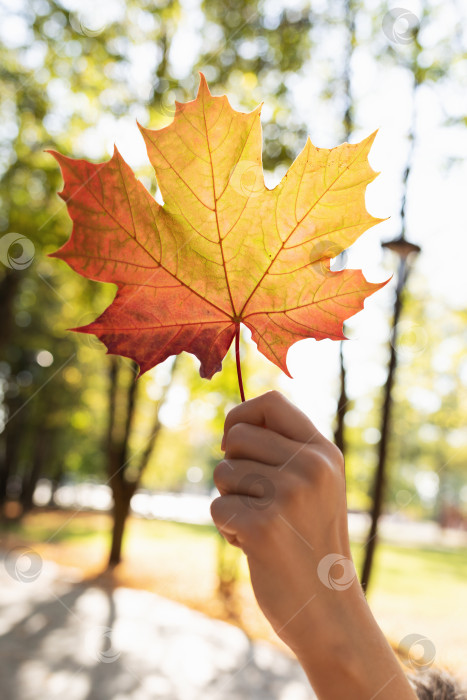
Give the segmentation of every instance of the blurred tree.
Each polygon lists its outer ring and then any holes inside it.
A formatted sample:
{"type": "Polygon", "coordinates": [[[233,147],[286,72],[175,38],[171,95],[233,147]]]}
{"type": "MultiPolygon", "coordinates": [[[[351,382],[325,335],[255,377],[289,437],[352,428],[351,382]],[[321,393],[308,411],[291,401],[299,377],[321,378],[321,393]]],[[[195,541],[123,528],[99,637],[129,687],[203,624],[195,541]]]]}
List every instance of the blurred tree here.
{"type": "MultiPolygon", "coordinates": [[[[111,356],[109,362],[109,396],[107,442],[107,456],[108,482],[112,490],[113,498],[113,520],[112,539],[109,560],[109,567],[117,565],[121,560],[123,536],[132,498],[141,481],[142,475],[148,464],[155,446],[161,427],[159,416],[159,410],[165,399],[170,381],[163,387],[160,399],[153,406],[153,416],[148,434],[137,449],[131,450],[130,442],[135,418],[135,411],[139,395],[144,385],[141,380],[137,380],[138,366],[133,362],[127,362],[119,358],[111,356]]],[[[172,374],[177,362],[177,357],[172,364],[172,374]]]]}
{"type": "Polygon", "coordinates": [[[202,5],[205,21],[202,31],[203,49],[197,63],[198,68],[204,72],[213,89],[235,95],[247,109],[253,109],[259,102],[266,101],[263,113],[263,162],[266,170],[283,173],[297,155],[307,133],[305,125],[295,117],[293,90],[310,55],[311,45],[311,30],[314,18],[309,1],[290,9],[282,5],[268,6],[256,0],[228,0],[222,3],[217,0],[203,0],[202,5]]]}
{"type": "Polygon", "coordinates": [[[162,121],[157,86],[150,71],[144,80],[134,80],[134,47],[148,51],[148,64],[160,79],[169,35],[174,29],[179,3],[169,2],[158,12],[137,2],[127,3],[124,13],[111,11],[103,26],[93,29],[84,13],[70,11],[63,3],[52,0],[4,12],[5,29],[10,18],[23,21],[24,37],[8,38],[1,49],[0,111],[10,127],[0,132],[0,195],[2,203],[0,231],[16,231],[14,239],[6,235],[0,242],[3,246],[0,270],[0,310],[2,325],[0,370],[4,427],[0,437],[0,502],[4,503],[10,483],[10,495],[21,499],[24,513],[32,504],[32,495],[39,476],[46,476],[55,481],[72,476],[103,473],[102,452],[98,451],[103,431],[104,382],[102,372],[107,361],[97,340],[68,333],[65,328],[85,324],[98,314],[113,293],[110,286],[97,285],[78,278],[61,264],[49,264],[43,256],[58,247],[70,225],[56,197],[61,177],[55,163],[42,150],[52,146],[64,152],[89,151],[94,156],[104,153],[104,144],[97,145],[94,128],[107,115],[120,118],[134,104],[147,102],[157,122],[162,121]]]}
{"type": "Polygon", "coordinates": [[[397,470],[388,483],[389,495],[397,504],[398,496],[398,482],[404,475],[409,483],[414,500],[422,505],[430,517],[440,517],[445,507],[453,507],[466,514],[467,493],[461,491],[467,475],[467,438],[465,434],[465,413],[467,405],[465,350],[467,342],[466,312],[450,312],[426,290],[421,299],[409,298],[405,323],[401,329],[397,350],[400,358],[400,378],[395,393],[398,409],[393,418],[393,436],[390,455],[397,470]]]}
{"type": "MultiPolygon", "coordinates": [[[[383,19],[383,29],[389,41],[384,58],[394,61],[408,72],[412,86],[411,100],[412,106],[412,115],[407,139],[408,143],[406,163],[402,179],[402,192],[400,214],[400,236],[404,239],[407,232],[406,214],[410,190],[410,182],[414,164],[414,157],[418,133],[418,112],[421,93],[425,86],[432,86],[450,78],[452,64],[459,58],[459,45],[446,36],[437,44],[437,51],[431,53],[431,60],[427,60],[425,44],[430,29],[436,21],[439,9],[434,7],[426,0],[421,6],[420,17],[396,8],[385,15],[383,19]],[[401,17],[401,13],[407,25],[401,34],[397,23],[401,17]]],[[[366,544],[361,577],[362,585],[366,591],[369,584],[378,535],[378,520],[384,503],[385,495],[387,459],[387,443],[392,427],[392,383],[395,378],[397,354],[392,351],[388,374],[389,389],[386,393],[382,416],[380,441],[378,445],[378,464],[374,474],[372,489],[371,523],[366,544]]],[[[390,342],[395,342],[399,324],[399,316],[404,298],[402,290],[409,268],[401,263],[394,307],[394,337],[390,342]]],[[[381,36],[381,19],[378,17],[378,36],[381,36]]]]}
{"type": "MultiPolygon", "coordinates": [[[[49,265],[43,258],[39,243],[45,247],[58,238],[59,219],[53,217],[57,210],[56,198],[59,176],[41,150],[50,143],[50,136],[44,123],[50,104],[37,75],[19,61],[18,52],[3,47],[0,74],[0,111],[10,126],[0,133],[0,196],[2,203],[0,219],[0,319],[2,326],[0,346],[0,372],[2,399],[3,428],[0,433],[0,507],[5,503],[9,482],[14,490],[12,494],[22,499],[24,511],[31,507],[31,496],[38,478],[46,470],[52,474],[63,459],[63,443],[58,438],[61,428],[67,429],[77,400],[69,390],[65,373],[75,366],[76,346],[73,336],[64,334],[56,325],[59,318],[64,315],[63,298],[58,289],[64,284],[59,272],[51,274],[49,265]]],[[[68,431],[71,447],[79,436],[68,431]]],[[[87,288],[75,287],[76,298],[87,288]]]]}
{"type": "MultiPolygon", "coordinates": [[[[415,270],[413,280],[422,285],[416,297],[410,291],[406,294],[404,318],[400,326],[396,347],[398,358],[398,381],[394,391],[394,410],[392,418],[392,429],[389,442],[385,507],[391,513],[402,511],[415,518],[439,517],[444,501],[466,513],[467,489],[462,490],[467,473],[467,438],[464,431],[467,396],[467,374],[464,349],[467,342],[466,312],[455,311],[431,296],[428,289],[415,270]],[[424,481],[430,485],[425,498],[419,487],[424,481]]],[[[380,433],[378,426],[381,412],[381,393],[375,389],[372,395],[357,403],[347,415],[348,457],[350,464],[348,484],[348,498],[350,508],[370,509],[371,504],[371,489],[365,489],[373,458],[374,445],[378,444],[380,433]]]]}
{"type": "MultiPolygon", "coordinates": [[[[343,141],[350,142],[354,126],[354,118],[352,84],[352,59],[354,48],[356,44],[355,28],[356,24],[356,7],[353,0],[344,0],[344,24],[346,32],[342,76],[342,91],[344,98],[343,104],[344,108],[342,123],[343,141]]],[[[340,380],[334,434],[334,441],[345,457],[346,453],[345,430],[345,417],[350,404],[347,393],[347,385],[346,368],[344,356],[344,340],[339,343],[339,366],[340,380]]],[[[340,253],[340,262],[344,262],[344,255],[340,253]]]]}
{"type": "MultiPolygon", "coordinates": [[[[7,485],[27,510],[39,475],[55,480],[114,474],[130,459],[135,471],[114,478],[114,493],[121,493],[123,506],[129,501],[141,458],[147,465],[141,483],[152,487],[195,488],[186,475],[190,467],[201,464],[208,485],[214,464],[222,457],[217,447],[226,409],[238,401],[234,359],[227,358],[225,371],[209,383],[194,377],[194,358],[182,356],[173,384],[159,386],[158,370],[134,385],[128,364],[109,365],[100,344],[89,336],[71,335],[65,328],[80,326],[95,318],[112,297],[114,287],[84,281],[59,262],[49,263],[44,256],[61,245],[71,228],[63,206],[55,197],[61,179],[55,163],[42,150],[47,147],[94,159],[104,158],[118,127],[134,126],[134,118],[157,129],[172,117],[174,100],[191,98],[198,82],[193,66],[203,69],[215,92],[227,92],[249,109],[264,99],[264,163],[268,172],[280,177],[297,154],[308,132],[297,108],[297,95],[310,90],[328,99],[332,140],[343,126],[345,138],[359,122],[359,95],[352,89],[351,58],[354,48],[366,43],[368,61],[404,68],[416,86],[437,86],[462,66],[463,39],[457,34],[433,42],[430,33],[444,7],[430,2],[416,38],[402,45],[388,39],[380,27],[387,8],[379,2],[369,10],[355,0],[334,0],[329,3],[271,3],[204,0],[199,8],[176,1],[129,0],[125,3],[94,3],[90,10],[57,0],[33,0],[9,10],[2,8],[0,58],[0,253],[0,312],[1,316],[0,361],[1,408],[4,428],[0,433],[0,503],[6,499],[7,485]],[[185,417],[172,424],[169,410],[158,413],[148,391],[159,403],[164,393],[164,407],[181,405],[185,417]],[[25,32],[7,32],[9,14],[24,21],[25,32]],[[157,455],[146,436],[157,434],[157,455]],[[26,239],[4,239],[12,231],[26,239]],[[366,34],[373,13],[373,33],[366,34]],[[115,405],[105,412],[115,391],[115,405]],[[188,29],[191,41],[182,43],[188,29]]],[[[368,479],[372,446],[367,439],[375,424],[376,398],[368,411],[356,405],[345,419],[351,497],[360,505],[370,504],[362,486],[368,479]]],[[[408,488],[417,500],[413,471],[405,469],[411,461],[425,470],[413,441],[401,438],[403,421],[423,422],[425,413],[407,395],[398,406],[393,425],[397,443],[391,441],[389,501],[408,488]]],[[[462,469],[463,447],[451,458],[460,418],[465,407],[454,391],[447,393],[433,425],[444,437],[432,445],[435,463],[449,463],[442,473],[446,498],[462,469]]],[[[250,360],[249,343],[244,343],[247,397],[274,386],[277,378],[264,361],[250,360]]],[[[147,187],[155,192],[154,175],[149,166],[138,171],[147,187]]],[[[124,533],[113,533],[118,560],[124,533]]],[[[460,362],[448,370],[461,377],[460,362]]]]}

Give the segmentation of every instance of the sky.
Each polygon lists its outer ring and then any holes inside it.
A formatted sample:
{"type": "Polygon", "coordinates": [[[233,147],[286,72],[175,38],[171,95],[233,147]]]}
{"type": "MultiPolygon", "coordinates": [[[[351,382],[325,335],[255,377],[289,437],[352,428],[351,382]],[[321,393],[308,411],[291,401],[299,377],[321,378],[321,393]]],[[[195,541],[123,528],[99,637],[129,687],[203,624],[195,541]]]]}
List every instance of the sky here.
{"type": "MultiPolygon", "coordinates": [[[[467,287],[464,270],[467,257],[467,221],[465,204],[467,176],[467,130],[464,125],[445,127],[447,118],[467,114],[467,91],[460,81],[462,73],[467,74],[467,60],[454,68],[459,73],[459,84],[421,88],[413,106],[409,73],[388,60],[375,61],[364,46],[368,29],[364,20],[356,29],[362,40],[354,55],[352,81],[358,107],[355,117],[357,126],[351,140],[356,141],[379,129],[370,157],[370,164],[380,175],[367,189],[367,209],[376,217],[389,219],[366,232],[349,250],[346,267],[362,268],[369,281],[382,281],[396,272],[396,261],[392,253],[384,252],[379,244],[400,234],[401,173],[404,169],[412,111],[415,106],[417,139],[412,173],[409,183],[407,214],[407,237],[423,247],[410,277],[410,286],[415,295],[434,298],[442,307],[464,309],[467,305],[467,287]]],[[[396,277],[386,287],[367,300],[365,310],[347,322],[345,350],[349,382],[348,393],[353,398],[366,396],[385,382],[384,357],[380,345],[389,341],[388,311],[392,308],[396,277]]],[[[338,369],[338,344],[332,341],[305,340],[293,346],[288,353],[288,368],[295,379],[282,378],[281,387],[328,435],[336,406],[335,392],[338,369]]],[[[295,109],[316,146],[333,147],[341,141],[336,126],[341,116],[334,113],[335,102],[320,99],[318,93],[323,73],[343,48],[338,26],[323,36],[312,64],[305,65],[301,74],[289,78],[295,109]]],[[[105,116],[79,140],[79,149],[91,159],[101,157],[103,144],[110,157],[115,143],[128,163],[136,170],[148,164],[146,151],[135,122],[136,117],[146,124],[144,100],[121,118],[105,116]]],[[[183,0],[184,10],[170,54],[174,74],[181,79],[191,72],[193,58],[200,49],[202,17],[198,0],[183,0]]],[[[444,40],[453,34],[459,19],[467,20],[467,5],[452,1],[431,3],[440,15],[422,38],[427,63],[442,53],[444,40]]],[[[121,13],[123,4],[120,0],[99,3],[79,0],[66,0],[66,6],[79,12],[84,25],[96,31],[121,13]]],[[[12,12],[20,6],[19,0],[1,0],[0,37],[8,44],[24,40],[24,28],[12,12]]],[[[132,51],[133,77],[143,96],[148,87],[151,63],[149,46],[141,46],[132,51]]],[[[73,102],[64,107],[63,85],[57,82],[49,86],[50,95],[57,100],[57,113],[52,127],[60,131],[61,111],[73,109],[73,102]]],[[[300,6],[300,0],[266,0],[265,5],[272,18],[284,7],[300,6]]],[[[423,328],[416,325],[404,330],[414,336],[416,353],[424,344],[423,328]]],[[[258,101],[264,100],[263,119],[269,119],[267,87],[257,86],[258,101]]],[[[417,17],[421,14],[421,3],[403,0],[403,8],[417,17]]],[[[392,48],[404,58],[407,53],[406,45],[392,42],[392,48]]],[[[278,174],[266,173],[266,183],[271,187],[279,180],[278,174]]],[[[381,47],[388,45],[382,18],[381,47]]],[[[230,95],[232,106],[241,108],[235,96],[230,95]]],[[[371,1],[364,6],[370,11],[375,3],[371,1]]],[[[313,5],[318,10],[323,2],[317,0],[313,5]]],[[[388,7],[401,7],[400,1],[388,7]]],[[[175,400],[173,410],[178,411],[175,400]]]]}

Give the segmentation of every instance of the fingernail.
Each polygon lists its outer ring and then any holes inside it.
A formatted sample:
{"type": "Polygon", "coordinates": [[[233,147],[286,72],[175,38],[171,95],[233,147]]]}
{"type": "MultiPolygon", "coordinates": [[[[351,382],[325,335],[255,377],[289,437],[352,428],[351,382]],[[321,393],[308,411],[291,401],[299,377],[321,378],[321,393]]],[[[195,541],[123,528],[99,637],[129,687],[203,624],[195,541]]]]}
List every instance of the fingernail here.
{"type": "Polygon", "coordinates": [[[224,451],[225,451],[225,435],[224,433],[221,443],[221,450],[224,451]]]}

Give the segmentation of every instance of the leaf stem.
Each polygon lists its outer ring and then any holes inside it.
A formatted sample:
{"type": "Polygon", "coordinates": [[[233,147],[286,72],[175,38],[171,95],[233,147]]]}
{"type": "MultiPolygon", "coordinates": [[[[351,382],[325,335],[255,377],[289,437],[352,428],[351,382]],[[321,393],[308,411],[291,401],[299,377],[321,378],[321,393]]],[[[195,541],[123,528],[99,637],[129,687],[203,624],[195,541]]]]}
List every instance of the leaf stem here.
{"type": "Polygon", "coordinates": [[[240,360],[240,323],[238,323],[236,328],[235,339],[235,351],[237,372],[241,401],[245,403],[245,397],[242,376],[240,360]]]}

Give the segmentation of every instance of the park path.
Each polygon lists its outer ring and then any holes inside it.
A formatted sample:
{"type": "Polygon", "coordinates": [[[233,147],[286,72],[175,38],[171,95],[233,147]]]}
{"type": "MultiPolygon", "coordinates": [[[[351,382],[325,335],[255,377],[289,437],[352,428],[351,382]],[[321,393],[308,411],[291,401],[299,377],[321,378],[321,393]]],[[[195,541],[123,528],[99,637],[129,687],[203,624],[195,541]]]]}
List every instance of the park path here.
{"type": "Polygon", "coordinates": [[[242,631],[231,625],[211,618],[149,592],[120,588],[110,591],[90,582],[80,582],[78,573],[38,559],[28,560],[27,556],[15,557],[0,558],[0,684],[2,700],[202,700],[312,700],[314,696],[298,663],[267,643],[250,641],[242,631]]]}

